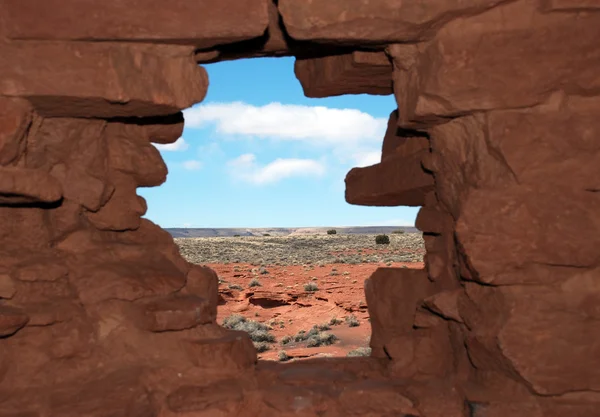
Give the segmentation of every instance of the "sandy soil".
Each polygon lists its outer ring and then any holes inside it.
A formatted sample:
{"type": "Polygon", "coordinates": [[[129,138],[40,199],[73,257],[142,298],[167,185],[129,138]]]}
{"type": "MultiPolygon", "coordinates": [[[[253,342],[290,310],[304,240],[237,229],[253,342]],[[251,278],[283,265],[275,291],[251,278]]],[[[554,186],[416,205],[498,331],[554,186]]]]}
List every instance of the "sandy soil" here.
{"type": "Polygon", "coordinates": [[[345,356],[359,348],[367,348],[371,331],[364,291],[364,281],[379,267],[391,266],[396,267],[423,268],[422,257],[423,252],[422,241],[415,233],[392,237],[391,245],[374,245],[374,237],[334,237],[217,238],[175,239],[182,249],[182,254],[192,261],[209,266],[215,270],[219,276],[220,302],[217,321],[222,324],[226,318],[238,314],[249,320],[265,324],[275,341],[260,344],[265,351],[259,353],[259,359],[276,360],[296,360],[318,356],[345,356]],[[292,338],[303,330],[307,332],[315,325],[330,325],[322,332],[332,334],[338,339],[332,344],[308,348],[308,341],[292,341],[283,345],[287,335],[292,338]],[[230,258],[242,258],[242,262],[215,262],[221,255],[230,258]],[[354,315],[358,324],[351,327],[346,319],[354,315]],[[338,323],[331,325],[332,319],[339,319],[338,323]],[[260,261],[264,258],[270,259],[270,263],[260,261]],[[326,262],[337,259],[342,262],[326,262]],[[406,259],[410,261],[402,262],[397,259],[406,259]],[[317,288],[304,287],[308,284],[317,288]],[[252,241],[245,243],[239,239],[252,241]]]}

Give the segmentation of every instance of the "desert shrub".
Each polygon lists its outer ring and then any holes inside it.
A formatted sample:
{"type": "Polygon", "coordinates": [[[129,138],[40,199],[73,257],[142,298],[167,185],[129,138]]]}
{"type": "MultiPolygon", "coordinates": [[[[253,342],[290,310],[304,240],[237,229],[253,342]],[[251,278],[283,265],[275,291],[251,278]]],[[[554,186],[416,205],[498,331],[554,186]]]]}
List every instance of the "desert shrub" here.
{"type": "Polygon", "coordinates": [[[380,234],[382,235],[377,235],[375,239],[376,244],[389,244],[390,242],[389,236],[388,236],[384,234],[380,234]]]}
{"type": "Polygon", "coordinates": [[[325,332],[320,332],[310,336],[307,340],[307,347],[315,347],[331,345],[335,343],[339,339],[335,335],[325,332]]]}
{"type": "Polygon", "coordinates": [[[267,233],[264,233],[263,236],[266,237],[270,237],[271,235],[267,233]]]}
{"type": "Polygon", "coordinates": [[[336,233],[338,232],[334,229],[329,229],[331,230],[327,230],[327,234],[330,235],[338,234],[336,233]]]}
{"type": "Polygon", "coordinates": [[[240,237],[240,235],[239,234],[235,234],[232,236],[236,237],[240,237]]]}
{"type": "Polygon", "coordinates": [[[251,280],[248,285],[250,288],[255,287],[261,286],[261,284],[259,280],[255,278],[251,280]]]}
{"type": "Polygon", "coordinates": [[[357,327],[361,324],[360,323],[355,315],[349,315],[351,316],[347,316],[345,320],[349,327],[357,327]]]}
{"type": "Polygon", "coordinates": [[[337,317],[332,317],[329,322],[329,325],[332,326],[341,324],[343,321],[343,320],[335,318],[337,317]]]}
{"type": "Polygon", "coordinates": [[[260,343],[260,342],[271,343],[275,342],[275,336],[269,333],[270,327],[262,323],[247,319],[240,315],[235,314],[225,318],[222,326],[228,329],[247,332],[253,342],[260,343]]]}
{"type": "Polygon", "coordinates": [[[347,355],[349,357],[361,357],[370,356],[371,354],[371,348],[369,347],[361,347],[348,352],[347,355]]]}
{"type": "Polygon", "coordinates": [[[303,330],[299,331],[294,337],[294,342],[300,342],[307,341],[307,347],[316,347],[326,345],[330,345],[334,343],[338,339],[335,335],[325,332],[319,329],[328,329],[329,331],[329,326],[325,324],[326,325],[315,325],[307,332],[303,330]]]}
{"type": "Polygon", "coordinates": [[[253,341],[260,342],[269,342],[271,343],[275,341],[275,337],[270,333],[266,330],[257,330],[252,333],[251,337],[253,341]]]}
{"type": "Polygon", "coordinates": [[[284,362],[289,360],[290,359],[286,352],[283,350],[278,353],[278,357],[279,361],[284,362]]]}
{"type": "Polygon", "coordinates": [[[307,339],[306,333],[304,330],[300,330],[293,338],[294,342],[301,342],[307,339]]]}
{"type": "Polygon", "coordinates": [[[310,292],[314,292],[318,290],[318,286],[317,284],[313,282],[308,282],[310,283],[304,284],[304,290],[310,292]]]}
{"type": "Polygon", "coordinates": [[[396,230],[395,230],[391,233],[396,234],[404,234],[405,232],[404,230],[400,229],[396,230]]]}
{"type": "Polygon", "coordinates": [[[287,335],[283,337],[280,342],[282,346],[283,345],[286,345],[292,342],[293,338],[291,336],[287,335]]]}
{"type": "Polygon", "coordinates": [[[261,353],[270,350],[271,347],[270,344],[269,344],[265,342],[253,342],[255,348],[258,353],[261,353]]]}
{"type": "Polygon", "coordinates": [[[229,287],[227,288],[234,290],[243,290],[243,287],[237,284],[232,284],[227,286],[229,287]]]}

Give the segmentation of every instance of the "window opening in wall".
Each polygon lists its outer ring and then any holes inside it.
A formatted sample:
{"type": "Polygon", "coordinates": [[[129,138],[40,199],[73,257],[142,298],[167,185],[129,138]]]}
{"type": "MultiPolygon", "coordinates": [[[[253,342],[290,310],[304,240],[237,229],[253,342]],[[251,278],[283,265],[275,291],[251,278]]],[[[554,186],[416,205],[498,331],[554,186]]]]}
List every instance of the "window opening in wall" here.
{"type": "Polygon", "coordinates": [[[169,169],[168,181],[159,188],[139,190],[150,206],[146,216],[171,233],[187,261],[210,266],[218,273],[220,296],[218,322],[226,327],[249,332],[262,360],[288,361],[327,356],[367,356],[370,352],[371,325],[365,297],[364,282],[378,267],[423,268],[423,238],[414,227],[417,207],[364,207],[347,204],[344,197],[344,177],[351,168],[368,166],[380,162],[382,144],[390,113],[396,106],[393,96],[348,95],[321,99],[306,98],[293,70],[294,58],[256,58],[205,65],[211,82],[204,102],[184,111],[186,127],[181,138],[173,144],[157,145],[169,169]]]}

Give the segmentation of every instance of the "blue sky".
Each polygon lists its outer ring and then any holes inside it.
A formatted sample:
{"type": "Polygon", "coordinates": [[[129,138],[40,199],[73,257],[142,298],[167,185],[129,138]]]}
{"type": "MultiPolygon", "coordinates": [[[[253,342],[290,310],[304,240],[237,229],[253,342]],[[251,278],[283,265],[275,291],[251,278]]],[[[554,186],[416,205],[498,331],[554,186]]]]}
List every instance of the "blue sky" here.
{"type": "Polygon", "coordinates": [[[397,107],[393,96],[348,95],[321,99],[306,98],[293,72],[294,58],[257,58],[206,65],[210,84],[205,101],[184,111],[186,124],[182,137],[171,145],[157,145],[169,169],[167,182],[159,187],[138,189],[138,193],[147,200],[149,208],[146,217],[163,227],[295,227],[393,225],[413,225],[418,208],[404,207],[363,207],[346,204],[344,197],[344,177],[352,167],[369,165],[379,162],[381,145],[389,113],[397,107]]]}

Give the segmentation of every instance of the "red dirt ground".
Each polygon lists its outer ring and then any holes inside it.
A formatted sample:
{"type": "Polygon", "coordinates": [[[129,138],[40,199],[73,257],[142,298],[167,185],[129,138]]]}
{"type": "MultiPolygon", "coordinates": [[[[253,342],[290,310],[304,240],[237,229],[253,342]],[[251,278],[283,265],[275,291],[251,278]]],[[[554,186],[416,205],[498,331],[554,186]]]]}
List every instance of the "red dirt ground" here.
{"type": "MultiPolygon", "coordinates": [[[[303,265],[285,266],[266,266],[267,274],[261,274],[251,264],[206,264],[216,271],[223,283],[219,285],[220,301],[217,321],[222,324],[224,318],[232,314],[240,314],[246,318],[271,325],[277,341],[270,350],[259,354],[260,359],[277,360],[279,351],[284,350],[290,358],[299,359],[321,355],[344,356],[350,351],[360,347],[368,347],[371,330],[363,286],[365,281],[377,268],[387,266],[383,263],[353,264],[329,264],[308,270],[303,265]],[[292,343],[282,346],[278,342],[286,335],[293,336],[301,330],[308,331],[313,325],[328,323],[333,316],[341,320],[353,313],[361,324],[357,327],[349,327],[345,321],[327,331],[340,338],[334,345],[308,348],[305,343],[292,343]],[[314,282],[319,286],[315,293],[304,291],[304,283],[314,282]],[[248,284],[255,277],[262,283],[259,287],[248,288],[248,284]],[[228,285],[242,285],[243,290],[228,289],[228,285]],[[334,267],[339,275],[329,275],[334,267]]],[[[396,262],[389,266],[396,267],[423,268],[423,262],[404,263],[396,262]]]]}

